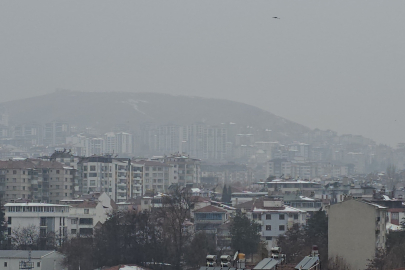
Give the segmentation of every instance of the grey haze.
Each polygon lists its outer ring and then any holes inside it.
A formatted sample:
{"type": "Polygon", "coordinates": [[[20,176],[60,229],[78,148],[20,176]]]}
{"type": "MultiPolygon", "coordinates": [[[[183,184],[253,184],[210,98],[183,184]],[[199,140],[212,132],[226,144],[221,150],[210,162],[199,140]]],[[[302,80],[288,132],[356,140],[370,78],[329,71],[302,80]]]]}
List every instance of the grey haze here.
{"type": "Polygon", "coordinates": [[[405,35],[403,30],[405,1],[239,1],[181,0],[171,1],[1,1],[0,6],[0,102],[52,92],[58,87],[79,91],[102,91],[155,92],[228,99],[253,105],[312,128],[332,129],[342,133],[360,134],[393,146],[404,141],[405,121],[404,93],[405,35]]]}

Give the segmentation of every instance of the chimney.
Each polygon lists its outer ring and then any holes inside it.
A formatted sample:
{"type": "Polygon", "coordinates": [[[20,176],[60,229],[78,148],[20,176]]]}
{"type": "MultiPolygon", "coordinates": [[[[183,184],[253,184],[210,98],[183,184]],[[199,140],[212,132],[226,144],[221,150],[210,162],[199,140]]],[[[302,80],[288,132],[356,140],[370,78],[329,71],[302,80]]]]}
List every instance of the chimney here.
{"type": "Polygon", "coordinates": [[[312,246],[311,257],[319,257],[319,253],[318,246],[316,245],[314,245],[312,246]]]}

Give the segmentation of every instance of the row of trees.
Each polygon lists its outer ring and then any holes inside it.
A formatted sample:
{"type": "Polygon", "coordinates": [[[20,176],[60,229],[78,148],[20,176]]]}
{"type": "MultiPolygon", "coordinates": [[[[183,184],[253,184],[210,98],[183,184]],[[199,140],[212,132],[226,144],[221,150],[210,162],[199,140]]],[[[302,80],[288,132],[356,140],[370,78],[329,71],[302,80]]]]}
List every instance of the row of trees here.
{"type": "MultiPolygon", "coordinates": [[[[178,192],[163,199],[163,207],[154,209],[150,212],[114,212],[103,225],[96,229],[94,237],[90,238],[75,238],[64,244],[61,251],[66,255],[65,263],[71,269],[92,269],[104,266],[111,266],[121,264],[134,264],[143,265],[147,264],[149,268],[181,269],[188,268],[195,268],[205,264],[205,258],[207,254],[221,255],[221,251],[217,249],[215,235],[202,232],[196,233],[186,225],[190,214],[188,193],[178,192]]],[[[260,240],[260,228],[258,224],[248,219],[245,215],[237,214],[232,220],[230,229],[231,237],[231,247],[233,251],[240,250],[247,254],[252,254],[257,251],[260,240]]]]}

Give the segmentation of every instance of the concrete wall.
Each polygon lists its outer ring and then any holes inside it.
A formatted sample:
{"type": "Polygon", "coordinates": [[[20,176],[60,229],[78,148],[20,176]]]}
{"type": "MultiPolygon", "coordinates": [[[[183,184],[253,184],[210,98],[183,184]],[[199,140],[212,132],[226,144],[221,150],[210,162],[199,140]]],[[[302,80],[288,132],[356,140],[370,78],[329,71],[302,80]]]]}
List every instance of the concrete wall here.
{"type": "Polygon", "coordinates": [[[369,259],[373,258],[376,251],[376,247],[383,247],[385,244],[385,211],[376,209],[376,207],[365,203],[354,200],[349,200],[331,206],[328,213],[329,223],[328,242],[329,258],[341,257],[349,266],[351,270],[365,269],[369,259]],[[380,234],[376,234],[376,229],[380,229],[380,234]],[[377,222],[377,216],[380,216],[380,222],[377,222]]]}

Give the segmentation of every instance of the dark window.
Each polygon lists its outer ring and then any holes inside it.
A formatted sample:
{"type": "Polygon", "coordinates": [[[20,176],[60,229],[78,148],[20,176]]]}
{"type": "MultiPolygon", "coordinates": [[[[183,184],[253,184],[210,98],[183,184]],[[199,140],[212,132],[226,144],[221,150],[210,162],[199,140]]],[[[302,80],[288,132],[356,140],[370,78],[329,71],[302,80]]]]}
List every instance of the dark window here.
{"type": "Polygon", "coordinates": [[[266,236],[266,240],[272,240],[272,237],[270,236],[266,236]]]}
{"type": "Polygon", "coordinates": [[[271,225],[266,225],[266,230],[269,231],[271,230],[271,225]]]}
{"type": "Polygon", "coordinates": [[[8,224],[12,224],[12,218],[10,217],[8,217],[8,224]]]}
{"type": "Polygon", "coordinates": [[[271,220],[271,214],[266,214],[266,220],[271,220]]]}
{"type": "Polygon", "coordinates": [[[285,215],[284,214],[280,214],[279,216],[279,220],[284,220],[285,219],[285,215]]]}
{"type": "Polygon", "coordinates": [[[79,223],[81,225],[93,225],[93,219],[91,218],[80,218],[79,223]]]}
{"type": "Polygon", "coordinates": [[[7,267],[8,266],[6,261],[5,263],[4,261],[4,267],[7,267]]]}
{"type": "Polygon", "coordinates": [[[46,226],[46,217],[41,217],[40,224],[40,226],[46,226]]]}
{"type": "Polygon", "coordinates": [[[93,228],[80,228],[80,235],[92,235],[93,233],[93,228]]]}
{"type": "Polygon", "coordinates": [[[39,262],[37,262],[37,267],[40,267],[41,265],[41,263],[39,262]]]}
{"type": "Polygon", "coordinates": [[[76,234],[77,233],[76,229],[71,229],[71,234],[76,234]]]}
{"type": "Polygon", "coordinates": [[[40,231],[40,237],[46,237],[47,231],[46,233],[46,228],[41,228],[40,231]]]}
{"type": "Polygon", "coordinates": [[[8,228],[8,235],[11,235],[11,228],[8,228]]]}
{"type": "Polygon", "coordinates": [[[279,231],[284,231],[285,230],[285,226],[283,225],[279,225],[279,231]]]}
{"type": "Polygon", "coordinates": [[[294,219],[297,220],[298,220],[299,216],[298,214],[294,214],[294,219]]]}

